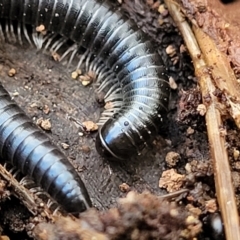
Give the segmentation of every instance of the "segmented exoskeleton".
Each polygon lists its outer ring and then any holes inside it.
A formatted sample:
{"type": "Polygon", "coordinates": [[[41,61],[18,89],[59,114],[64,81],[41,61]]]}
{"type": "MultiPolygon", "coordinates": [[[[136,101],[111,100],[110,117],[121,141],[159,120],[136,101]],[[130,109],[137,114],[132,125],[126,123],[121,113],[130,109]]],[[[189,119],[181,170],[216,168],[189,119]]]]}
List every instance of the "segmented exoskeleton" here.
{"type": "MultiPolygon", "coordinates": [[[[100,82],[98,90],[109,88],[105,98],[118,102],[110,115],[103,121],[96,140],[96,145],[100,154],[120,159],[125,159],[140,153],[156,135],[167,110],[170,90],[166,70],[159,55],[151,42],[139,28],[130,20],[126,18],[107,1],[101,0],[0,0],[0,18],[7,22],[1,25],[0,36],[9,35],[15,33],[20,43],[22,34],[31,43],[26,25],[31,26],[34,32],[37,26],[43,26],[46,31],[50,33],[51,37],[42,38],[46,49],[50,45],[57,51],[65,41],[70,39],[75,47],[65,52],[64,56],[71,52],[71,60],[80,47],[86,49],[90,56],[94,57],[94,61],[103,64],[112,73],[100,82]],[[63,37],[57,44],[52,44],[56,34],[63,37]]],[[[71,165],[63,159],[63,155],[41,134],[32,126],[24,114],[10,101],[2,88],[3,93],[0,102],[0,146],[2,155],[21,169],[23,173],[28,174],[57,200],[62,199],[60,203],[69,206],[68,202],[79,202],[79,211],[84,210],[90,203],[87,193],[80,179],[74,172],[71,165]],[[74,196],[65,185],[72,189],[76,186],[78,190],[74,196]],[[59,164],[55,170],[55,161],[59,164]]],[[[105,76],[102,73],[98,75],[105,76]]]]}

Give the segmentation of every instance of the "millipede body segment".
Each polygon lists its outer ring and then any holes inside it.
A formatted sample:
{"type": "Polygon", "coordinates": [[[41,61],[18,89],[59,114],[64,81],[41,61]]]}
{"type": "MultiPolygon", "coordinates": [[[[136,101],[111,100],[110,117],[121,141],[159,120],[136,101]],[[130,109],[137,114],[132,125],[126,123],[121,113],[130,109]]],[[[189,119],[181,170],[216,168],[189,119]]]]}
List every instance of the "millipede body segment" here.
{"type": "MultiPolygon", "coordinates": [[[[23,26],[28,25],[32,27],[33,31],[42,24],[48,33],[59,35],[74,42],[79,47],[84,48],[113,72],[117,79],[118,89],[121,94],[122,101],[120,107],[107,120],[100,129],[96,139],[96,146],[99,153],[108,157],[125,160],[134,155],[141,154],[142,149],[146,147],[157,134],[167,111],[170,90],[166,70],[161,59],[149,38],[130,20],[125,17],[107,1],[101,0],[0,0],[0,18],[10,22],[6,27],[1,25],[1,32],[16,32],[17,36],[24,35],[28,38],[27,30],[23,26]],[[17,27],[11,30],[13,22],[17,23],[17,27]]],[[[59,150],[50,143],[48,139],[33,126],[23,112],[9,98],[5,91],[1,89],[1,94],[0,106],[1,110],[0,119],[0,128],[1,154],[24,173],[29,175],[48,192],[54,198],[71,211],[77,210],[82,211],[91,205],[87,192],[81,180],[59,150]]],[[[101,86],[108,85],[103,78],[101,86]]]]}

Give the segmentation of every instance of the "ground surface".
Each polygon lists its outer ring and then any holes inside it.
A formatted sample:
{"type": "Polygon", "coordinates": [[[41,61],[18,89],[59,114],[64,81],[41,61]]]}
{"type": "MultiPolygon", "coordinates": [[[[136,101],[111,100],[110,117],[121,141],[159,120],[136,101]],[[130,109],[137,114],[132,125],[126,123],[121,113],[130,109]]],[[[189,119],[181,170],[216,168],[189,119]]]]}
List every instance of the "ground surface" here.
{"type": "MultiPolygon", "coordinates": [[[[175,81],[177,85],[177,90],[173,90],[169,109],[168,124],[164,133],[156,139],[154,148],[149,150],[144,156],[121,163],[111,163],[99,156],[95,148],[95,133],[79,137],[80,130],[74,122],[69,120],[68,115],[83,121],[90,120],[96,122],[100,114],[101,109],[95,100],[93,86],[83,87],[80,82],[71,79],[71,72],[51,58],[33,49],[5,44],[0,47],[0,74],[2,83],[17,102],[35,122],[38,118],[50,119],[52,125],[51,132],[47,133],[52,140],[61,147],[61,142],[70,145],[67,150],[62,149],[79,172],[88,190],[95,207],[102,210],[115,206],[118,198],[127,195],[118,188],[123,183],[127,183],[131,189],[140,192],[147,189],[158,196],[166,192],[159,188],[159,180],[163,171],[173,167],[169,167],[165,161],[165,157],[168,152],[175,152],[180,155],[180,159],[175,167],[180,174],[186,174],[185,166],[188,162],[192,167],[192,172],[196,175],[186,181],[196,190],[195,205],[203,209],[204,202],[214,197],[214,185],[210,170],[208,146],[204,117],[200,116],[196,109],[201,102],[201,96],[197,88],[190,58],[184,48],[183,41],[172,21],[166,9],[160,12],[156,11],[163,1],[126,1],[120,6],[126,14],[131,16],[156,43],[156,49],[161,55],[169,70],[169,74],[175,81]],[[14,77],[8,77],[8,71],[12,68],[16,69],[17,73],[14,77]],[[45,104],[50,111],[46,115],[45,104]],[[169,52],[169,48],[173,49],[173,52],[169,52]],[[17,91],[19,95],[15,96],[17,91]]],[[[27,236],[21,227],[27,222],[30,214],[17,200],[13,199],[4,203],[1,210],[0,224],[4,234],[26,240],[27,236]],[[19,215],[15,217],[17,211],[19,215]]],[[[207,233],[203,233],[200,239],[207,239],[207,233]]]]}

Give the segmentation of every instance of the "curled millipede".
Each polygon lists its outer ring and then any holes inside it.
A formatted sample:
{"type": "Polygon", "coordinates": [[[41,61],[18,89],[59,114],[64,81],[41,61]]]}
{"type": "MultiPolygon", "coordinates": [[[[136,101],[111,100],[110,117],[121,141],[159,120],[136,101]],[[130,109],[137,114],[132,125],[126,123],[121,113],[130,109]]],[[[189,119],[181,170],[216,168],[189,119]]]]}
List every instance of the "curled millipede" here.
{"type": "MultiPolygon", "coordinates": [[[[61,54],[60,62],[68,57],[68,66],[84,47],[85,52],[79,60],[77,66],[77,70],[81,65],[84,59],[87,65],[97,73],[98,92],[105,92],[104,101],[113,101],[113,109],[104,112],[99,122],[101,126],[96,139],[96,146],[99,153],[105,156],[120,159],[125,159],[140,153],[156,135],[167,111],[170,90],[166,70],[160,57],[156,52],[154,46],[140,29],[130,20],[125,17],[107,1],[99,0],[0,0],[0,16],[1,20],[0,37],[14,40],[22,44],[24,38],[30,43],[42,49],[52,52],[59,52],[65,44],[71,41],[71,46],[61,54]],[[35,31],[41,29],[44,34],[35,31]]],[[[2,95],[0,101],[1,112],[0,117],[0,143],[1,155],[7,159],[24,173],[30,176],[57,200],[68,208],[81,211],[90,205],[89,197],[81,180],[61,152],[54,147],[45,136],[34,127],[25,115],[9,98],[6,92],[1,88],[2,95]]]]}

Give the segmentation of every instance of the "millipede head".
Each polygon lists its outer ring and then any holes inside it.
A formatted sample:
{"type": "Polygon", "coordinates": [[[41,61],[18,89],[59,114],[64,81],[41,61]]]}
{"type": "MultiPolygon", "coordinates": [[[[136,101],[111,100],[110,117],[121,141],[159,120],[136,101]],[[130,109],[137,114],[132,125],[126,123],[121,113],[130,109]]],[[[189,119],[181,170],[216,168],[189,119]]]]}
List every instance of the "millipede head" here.
{"type": "Polygon", "coordinates": [[[96,148],[99,154],[104,157],[110,160],[118,159],[123,160],[127,160],[132,156],[137,154],[137,150],[135,146],[133,145],[131,141],[127,136],[123,127],[117,122],[119,121],[114,121],[113,119],[109,119],[103,126],[99,131],[97,136],[96,139],[96,148]]]}

